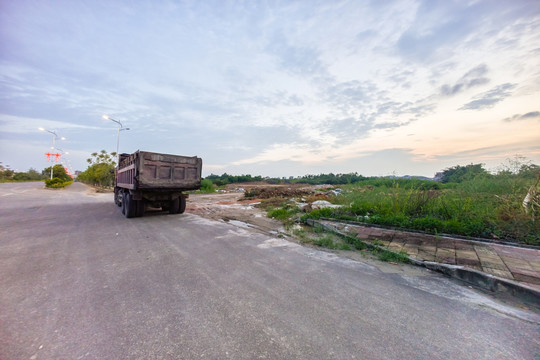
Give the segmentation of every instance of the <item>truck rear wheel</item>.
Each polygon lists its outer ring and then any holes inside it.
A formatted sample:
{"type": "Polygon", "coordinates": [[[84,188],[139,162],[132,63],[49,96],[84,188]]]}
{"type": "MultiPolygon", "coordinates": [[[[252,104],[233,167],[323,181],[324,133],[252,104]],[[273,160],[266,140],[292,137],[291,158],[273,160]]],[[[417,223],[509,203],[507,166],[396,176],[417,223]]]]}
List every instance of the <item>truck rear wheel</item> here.
{"type": "Polygon", "coordinates": [[[176,214],[179,212],[180,208],[180,198],[176,198],[170,201],[169,213],[172,214],[176,214]]]}
{"type": "Polygon", "coordinates": [[[180,201],[178,213],[181,214],[185,212],[186,206],[186,198],[183,196],[181,196],[179,197],[180,201]]]}
{"type": "Polygon", "coordinates": [[[117,188],[115,188],[114,191],[114,200],[115,204],[119,207],[123,206],[122,205],[120,190],[117,188]]]}
{"type": "Polygon", "coordinates": [[[137,205],[135,200],[133,200],[132,196],[129,192],[125,192],[123,198],[122,205],[123,203],[123,212],[126,218],[131,218],[136,216],[137,205]]]}

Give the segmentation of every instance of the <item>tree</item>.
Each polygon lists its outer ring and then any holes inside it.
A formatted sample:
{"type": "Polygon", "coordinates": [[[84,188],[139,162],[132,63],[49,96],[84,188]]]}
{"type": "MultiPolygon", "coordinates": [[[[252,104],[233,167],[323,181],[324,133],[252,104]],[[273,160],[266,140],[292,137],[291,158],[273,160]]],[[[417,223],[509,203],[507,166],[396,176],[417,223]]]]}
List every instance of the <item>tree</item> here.
{"type": "MultiPolygon", "coordinates": [[[[66,172],[64,167],[62,166],[64,165],[57,164],[52,167],[53,173],[52,177],[54,178],[58,178],[62,181],[64,182],[71,181],[72,179],[66,172]]],[[[51,167],[47,167],[49,168],[45,168],[42,172],[43,177],[49,178],[51,173],[51,167]]]]}
{"type": "Polygon", "coordinates": [[[78,179],[83,182],[93,185],[101,186],[105,187],[112,186],[114,181],[114,169],[116,165],[115,157],[117,153],[113,152],[109,154],[104,149],[99,152],[95,152],[91,154],[91,158],[87,158],[87,162],[91,165],[85,171],[78,175],[78,179]]]}
{"type": "Polygon", "coordinates": [[[440,178],[442,183],[447,183],[451,182],[456,183],[460,183],[467,180],[471,180],[478,176],[484,175],[487,176],[490,174],[483,168],[483,164],[468,164],[470,165],[463,166],[457,165],[453,167],[443,170],[440,178]]]}
{"type": "Polygon", "coordinates": [[[9,168],[9,165],[5,166],[0,162],[0,180],[11,180],[15,173],[14,171],[9,168]]]}
{"type": "Polygon", "coordinates": [[[539,176],[540,172],[540,166],[533,164],[529,159],[529,161],[523,156],[518,154],[511,158],[507,158],[505,162],[498,168],[497,175],[513,176],[517,176],[521,178],[535,179],[539,176]]]}
{"type": "MultiPolygon", "coordinates": [[[[30,168],[27,172],[21,172],[15,173],[14,177],[13,175],[13,180],[18,181],[38,181],[47,178],[45,175],[41,174],[37,171],[34,169],[30,168]]],[[[50,176],[50,169],[49,167],[49,173],[48,173],[50,176]]]]}

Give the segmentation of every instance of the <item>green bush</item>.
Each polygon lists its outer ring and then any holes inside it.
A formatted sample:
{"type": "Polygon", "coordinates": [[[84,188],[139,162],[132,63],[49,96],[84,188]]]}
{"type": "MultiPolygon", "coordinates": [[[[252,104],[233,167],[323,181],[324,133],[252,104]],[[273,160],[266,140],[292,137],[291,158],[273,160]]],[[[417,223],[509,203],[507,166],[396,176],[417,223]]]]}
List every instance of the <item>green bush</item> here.
{"type": "Polygon", "coordinates": [[[413,219],[411,223],[411,227],[416,230],[420,230],[433,233],[438,232],[442,232],[445,226],[442,220],[435,218],[431,216],[425,216],[427,217],[417,218],[413,219]]]}
{"type": "Polygon", "coordinates": [[[214,193],[215,191],[214,185],[210,179],[203,179],[201,182],[201,186],[200,191],[203,193],[214,193]]]}
{"type": "Polygon", "coordinates": [[[268,217],[273,218],[279,220],[286,220],[290,218],[296,211],[289,209],[282,208],[278,208],[276,209],[270,210],[267,215],[268,217]]]}
{"type": "Polygon", "coordinates": [[[301,220],[305,222],[308,219],[312,219],[317,220],[324,217],[332,217],[333,210],[330,208],[321,208],[323,209],[318,209],[314,210],[309,213],[306,214],[301,217],[301,220]]]}
{"type": "Polygon", "coordinates": [[[47,179],[45,180],[45,184],[47,188],[62,188],[72,183],[74,181],[64,181],[61,179],[56,177],[52,179],[47,179]]]}

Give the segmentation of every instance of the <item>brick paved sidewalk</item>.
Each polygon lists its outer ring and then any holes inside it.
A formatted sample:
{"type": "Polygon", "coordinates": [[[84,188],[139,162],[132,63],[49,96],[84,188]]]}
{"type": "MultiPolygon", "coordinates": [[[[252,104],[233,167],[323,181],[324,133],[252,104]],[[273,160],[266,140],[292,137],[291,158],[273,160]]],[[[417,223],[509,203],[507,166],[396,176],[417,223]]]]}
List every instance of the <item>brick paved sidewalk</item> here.
{"type": "Polygon", "coordinates": [[[482,242],[439,236],[349,224],[331,221],[319,221],[322,223],[333,227],[345,233],[354,234],[363,241],[384,246],[395,252],[404,251],[411,257],[422,260],[454,265],[459,265],[488,273],[501,278],[513,280],[540,291],[540,250],[482,242]]]}

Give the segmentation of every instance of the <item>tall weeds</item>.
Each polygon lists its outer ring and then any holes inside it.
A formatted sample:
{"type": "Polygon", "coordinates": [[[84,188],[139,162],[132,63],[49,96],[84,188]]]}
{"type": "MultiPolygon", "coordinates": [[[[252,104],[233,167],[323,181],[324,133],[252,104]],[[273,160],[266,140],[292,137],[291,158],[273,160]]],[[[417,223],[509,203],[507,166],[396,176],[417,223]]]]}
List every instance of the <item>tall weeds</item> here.
{"type": "MultiPolygon", "coordinates": [[[[346,208],[325,211],[325,216],[361,221],[370,223],[437,233],[446,233],[474,237],[484,237],[540,245],[540,223],[539,214],[526,214],[521,204],[534,180],[513,175],[502,175],[499,176],[480,177],[457,184],[441,184],[416,180],[396,179],[379,179],[366,181],[347,186],[346,190],[339,200],[346,208]]],[[[320,216],[316,212],[310,216],[320,216]]]]}

